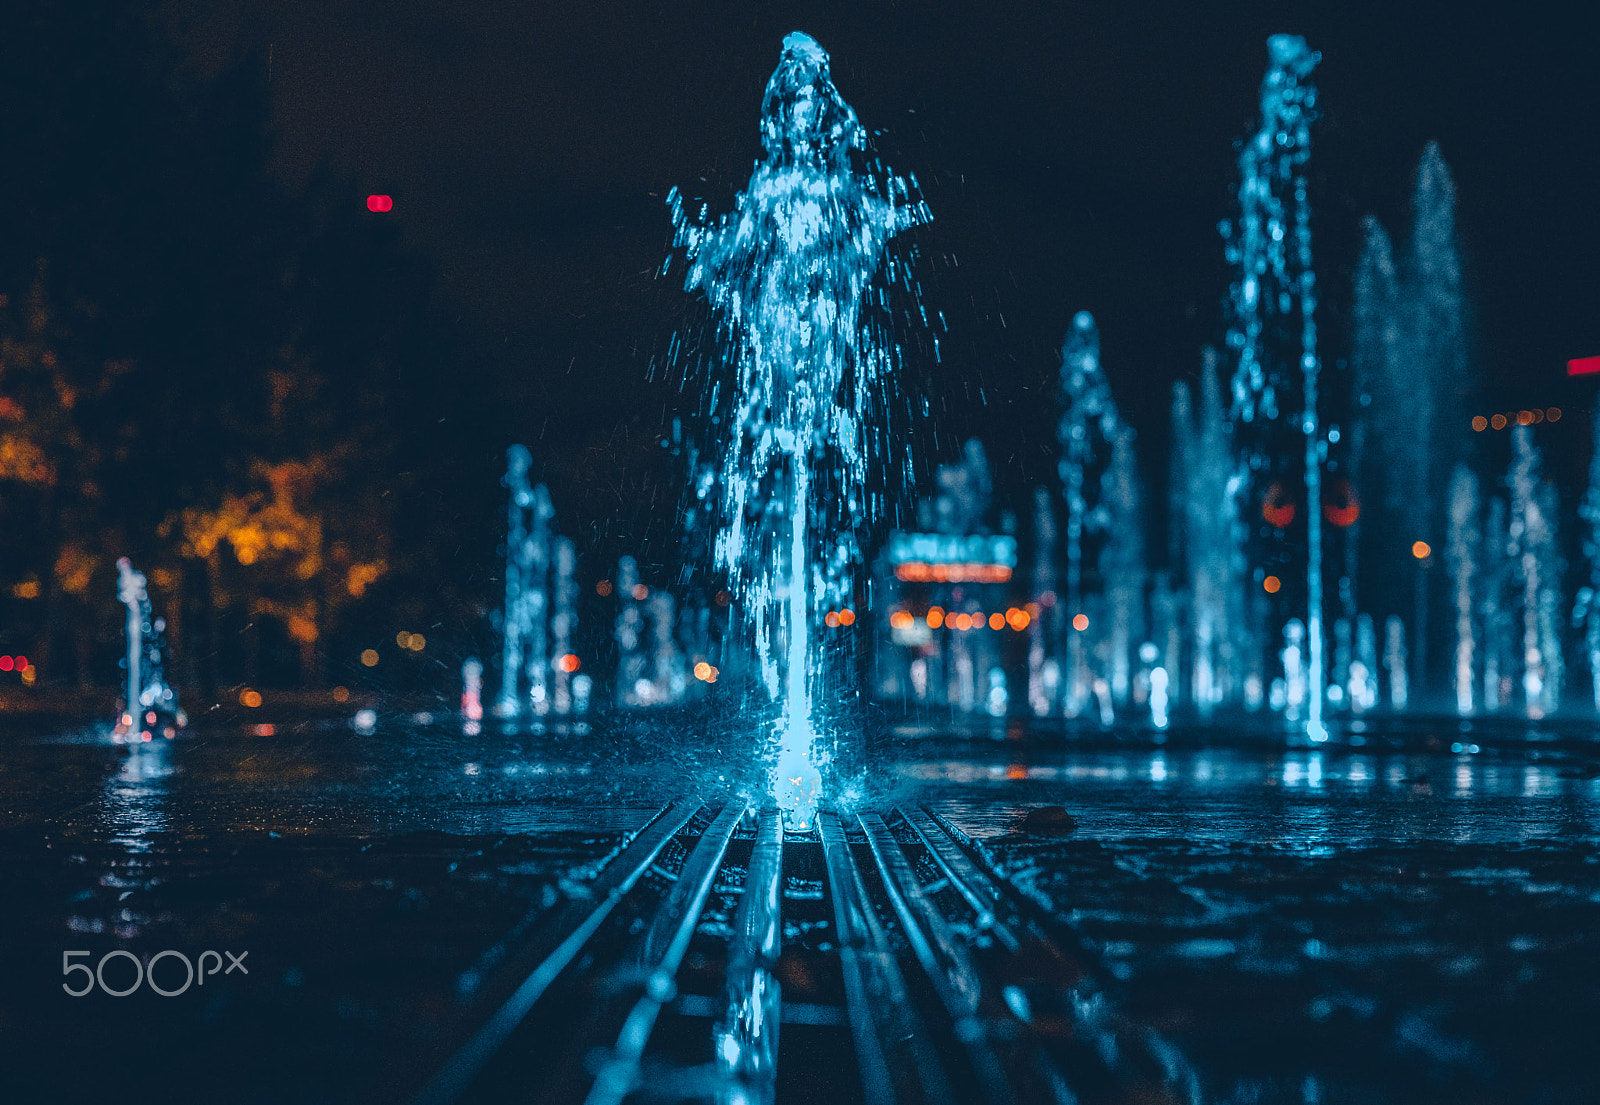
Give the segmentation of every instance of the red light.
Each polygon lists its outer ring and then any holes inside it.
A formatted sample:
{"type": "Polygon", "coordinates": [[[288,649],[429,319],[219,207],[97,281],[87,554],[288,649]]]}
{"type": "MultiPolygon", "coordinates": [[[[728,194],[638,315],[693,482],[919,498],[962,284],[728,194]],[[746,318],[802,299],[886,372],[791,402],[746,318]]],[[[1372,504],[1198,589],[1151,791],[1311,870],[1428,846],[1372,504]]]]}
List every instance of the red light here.
{"type": "Polygon", "coordinates": [[[0,656],[0,671],[12,671],[14,667],[14,660],[10,655],[0,656]]]}
{"type": "Polygon", "coordinates": [[[1262,518],[1269,524],[1278,529],[1285,529],[1292,523],[1296,513],[1295,504],[1287,500],[1284,489],[1280,483],[1274,482],[1268,489],[1261,507],[1262,518]]]}
{"type": "Polygon", "coordinates": [[[374,212],[389,212],[393,206],[392,198],[387,195],[375,195],[368,195],[367,204],[368,210],[374,212]]]}
{"type": "Polygon", "coordinates": [[[1591,356],[1589,357],[1572,359],[1567,362],[1567,375],[1572,376],[1600,374],[1600,356],[1591,356]]]}
{"type": "Polygon", "coordinates": [[[1323,505],[1324,518],[1332,525],[1338,528],[1347,528],[1360,518],[1360,503],[1347,479],[1331,481],[1328,498],[1323,505]]]}
{"type": "Polygon", "coordinates": [[[25,671],[30,665],[28,659],[24,656],[19,654],[15,658],[15,666],[17,671],[25,671]]]}

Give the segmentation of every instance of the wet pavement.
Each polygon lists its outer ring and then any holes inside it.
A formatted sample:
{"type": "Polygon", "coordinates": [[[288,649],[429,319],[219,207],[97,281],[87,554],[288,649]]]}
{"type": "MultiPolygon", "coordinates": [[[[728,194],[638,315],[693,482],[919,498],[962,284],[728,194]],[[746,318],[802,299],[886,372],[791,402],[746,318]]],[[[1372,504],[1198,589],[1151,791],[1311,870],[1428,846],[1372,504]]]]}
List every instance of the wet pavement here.
{"type": "MultiPolygon", "coordinates": [[[[1180,1047],[1199,1072],[1206,1100],[1246,1102],[1571,1102],[1594,1100],[1590,1037],[1600,1018],[1600,961],[1590,935],[1600,928],[1600,754],[1582,727],[1561,731],[1479,727],[1473,732],[1390,726],[1316,750],[1258,737],[998,731],[959,741],[940,729],[903,730],[873,755],[849,790],[864,807],[922,804],[963,832],[1035,905],[1041,918],[1104,965],[1106,998],[1180,1047]],[[1029,809],[1064,806],[1076,826],[1035,822],[1022,832],[1029,809]]],[[[344,721],[200,726],[193,737],[127,752],[96,727],[0,728],[0,862],[10,914],[0,936],[8,977],[0,993],[0,1099],[19,1100],[367,1101],[436,1031],[485,949],[562,898],[676,794],[712,799],[745,786],[732,751],[634,725],[535,734],[461,733],[459,722],[410,718],[357,734],[344,721]],[[172,998],[142,986],[120,998],[142,970],[120,948],[147,962],[164,951],[232,953],[190,986],[179,955],[157,961],[152,977],[172,998]],[[105,965],[84,997],[85,972],[63,973],[65,952],[71,964],[105,965]]],[[[725,895],[701,927],[727,924],[725,895]]]]}

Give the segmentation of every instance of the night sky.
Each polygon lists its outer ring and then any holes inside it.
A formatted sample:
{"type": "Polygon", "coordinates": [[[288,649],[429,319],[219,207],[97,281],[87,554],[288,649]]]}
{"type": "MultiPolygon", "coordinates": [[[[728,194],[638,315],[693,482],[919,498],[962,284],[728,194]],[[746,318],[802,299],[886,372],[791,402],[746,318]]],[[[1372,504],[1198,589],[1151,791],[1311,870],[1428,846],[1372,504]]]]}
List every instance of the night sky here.
{"type": "Polygon", "coordinates": [[[256,47],[270,66],[277,167],[292,179],[327,161],[394,199],[407,239],[438,262],[445,302],[459,314],[486,371],[526,406],[485,416],[521,436],[569,444],[634,407],[650,364],[689,305],[673,281],[656,280],[669,228],[662,197],[674,184],[724,210],[755,158],[759,98],[786,30],[806,29],[832,53],[835,79],[894,168],[917,174],[936,221],[916,236],[928,257],[924,296],[952,321],[945,385],[981,381],[991,409],[980,415],[960,388],[947,388],[946,436],[982,431],[997,457],[1048,470],[1039,399],[1072,311],[1087,307],[1099,317],[1112,384],[1136,425],[1154,435],[1164,419],[1170,380],[1196,369],[1200,345],[1219,340],[1226,279],[1215,223],[1230,214],[1234,141],[1251,128],[1268,33],[1300,32],[1324,55],[1312,170],[1330,362],[1348,347],[1349,278],[1360,216],[1372,212],[1403,238],[1411,172],[1425,142],[1438,139],[1456,177],[1479,372],[1510,403],[1554,402],[1565,358],[1600,351],[1594,319],[1600,216],[1591,32],[1534,4],[1497,9],[1451,4],[1098,4],[896,5],[556,4],[208,0],[174,6],[185,41],[211,63],[256,47]]]}
{"type": "MultiPolygon", "coordinates": [[[[664,427],[699,404],[662,365],[675,330],[701,327],[705,312],[659,271],[671,233],[665,195],[674,186],[724,212],[756,159],[759,103],[785,32],[803,28],[832,53],[834,79],[896,171],[916,174],[935,220],[895,246],[918,251],[924,303],[950,320],[941,365],[911,333],[906,365],[933,395],[933,425],[918,439],[929,467],[976,433],[987,442],[1001,492],[1020,508],[1027,483],[1055,478],[1054,393],[1061,339],[1075,310],[1095,312],[1115,397],[1137,429],[1152,502],[1160,502],[1172,380],[1197,374],[1203,345],[1221,342],[1228,277],[1216,222],[1233,214],[1234,142],[1253,129],[1269,33],[1300,32],[1323,54],[1311,173],[1328,388],[1341,389],[1360,218],[1376,213],[1399,242],[1406,234],[1411,176],[1426,141],[1438,140],[1456,179],[1471,328],[1470,358],[1487,409],[1590,403],[1589,391],[1563,379],[1565,359],[1600,352],[1595,315],[1600,232],[1593,23],[1578,25],[1573,7],[1358,4],[831,4],[543,4],[458,0],[171,0],[163,26],[202,73],[242,64],[262,76],[270,93],[271,167],[290,191],[331,170],[360,210],[369,191],[394,196],[387,219],[437,274],[435,301],[459,340],[444,371],[457,399],[409,446],[425,492],[440,502],[487,597],[499,515],[496,477],[506,444],[525,440],[594,576],[621,550],[665,567],[681,477],[658,446],[664,427]]],[[[1570,501],[1587,460],[1586,419],[1572,418],[1554,465],[1570,501]]]]}

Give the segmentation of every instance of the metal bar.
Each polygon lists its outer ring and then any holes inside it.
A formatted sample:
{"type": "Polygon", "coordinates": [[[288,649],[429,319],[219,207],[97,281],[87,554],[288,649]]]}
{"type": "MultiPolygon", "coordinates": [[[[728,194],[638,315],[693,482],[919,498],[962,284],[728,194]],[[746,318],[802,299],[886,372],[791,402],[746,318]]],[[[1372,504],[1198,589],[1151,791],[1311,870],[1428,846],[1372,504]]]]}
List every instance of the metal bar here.
{"type": "Polygon", "coordinates": [[[913,1007],[893,951],[871,906],[837,813],[823,811],[817,816],[831,892],[848,1009],[865,1099],[873,1103],[920,1102],[942,1105],[954,1098],[926,1030],[913,1007]]]}
{"type": "Polygon", "coordinates": [[[698,799],[680,798],[659,812],[592,881],[550,912],[518,960],[536,962],[510,994],[494,1004],[493,1011],[415,1098],[416,1105],[442,1105],[458,1100],[553,980],[563,971],[621,898],[629,892],[667,844],[692,818],[702,805],[698,799]]]}
{"type": "MultiPolygon", "coordinates": [[[[1085,949],[1064,952],[1046,931],[1019,906],[1020,893],[986,863],[978,862],[957,842],[964,841],[975,851],[978,846],[943,816],[927,808],[900,812],[931,852],[944,874],[981,916],[987,911],[988,929],[1017,960],[1030,964],[1031,981],[1051,990],[1072,993],[1076,1034],[1092,1044],[1115,1080],[1151,1102],[1200,1102],[1199,1077],[1183,1053],[1148,1026],[1136,1024],[1114,1013],[1098,992],[1098,969],[1085,949]]],[[[1023,1009],[1027,1009],[1026,985],[1007,987],[1008,1006],[1020,995],[1023,1009]]]]}
{"type": "Polygon", "coordinates": [[[1000,916],[1009,912],[999,890],[958,846],[948,833],[923,809],[896,810],[910,826],[924,844],[945,876],[976,913],[978,927],[992,932],[1008,951],[1015,952],[1019,946],[1018,937],[1011,927],[1000,921],[1000,916]]]}
{"type": "Polygon", "coordinates": [[[779,1031],[782,1016],[780,986],[773,972],[781,953],[781,925],[783,825],[781,811],[770,807],[761,812],[735,923],[726,972],[726,1012],[714,1031],[714,1054],[723,1073],[742,1088],[744,1100],[752,1105],[774,1105],[779,1031]]]}
{"type": "Polygon", "coordinates": [[[956,1037],[964,1045],[985,1098],[996,1105],[1004,1105],[1012,1100],[1006,1071],[996,1055],[980,1010],[984,988],[977,968],[920,885],[907,858],[880,815],[866,812],[859,817],[891,903],[915,954],[954,1023],[956,1037]]]}
{"type": "Polygon", "coordinates": [[[644,995],[636,1001],[624,1024],[613,1049],[596,1074],[585,1105],[618,1105],[635,1086],[639,1065],[660,1009],[675,996],[674,979],[694,933],[733,833],[749,808],[745,801],[730,802],[705,831],[687,859],[677,881],[639,944],[636,962],[647,974],[644,995]]]}

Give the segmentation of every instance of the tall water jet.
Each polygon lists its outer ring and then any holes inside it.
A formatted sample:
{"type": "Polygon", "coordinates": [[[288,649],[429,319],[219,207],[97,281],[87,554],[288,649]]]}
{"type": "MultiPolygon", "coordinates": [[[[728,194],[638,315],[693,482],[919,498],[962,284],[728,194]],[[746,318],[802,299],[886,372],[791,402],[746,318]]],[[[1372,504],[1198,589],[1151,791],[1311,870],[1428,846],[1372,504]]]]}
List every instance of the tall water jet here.
{"type": "MultiPolygon", "coordinates": [[[[873,470],[891,491],[909,467],[903,454],[892,457],[884,429],[897,350],[870,312],[887,304],[886,291],[873,285],[889,238],[928,219],[927,207],[911,197],[915,185],[889,173],[859,173],[851,164],[851,151],[866,152],[866,132],[831,82],[828,56],[811,36],[796,32],[785,37],[781,59],[766,88],[760,125],[764,152],[732,213],[707,223],[705,205],[691,220],[676,189],[668,196],[676,229],[673,243],[687,255],[686,290],[703,292],[720,318],[721,332],[733,347],[734,370],[719,477],[721,520],[714,553],[756,641],[765,683],[779,707],[779,754],[773,778],[775,799],[795,826],[809,826],[820,796],[821,776],[814,761],[812,622],[819,614],[814,584],[841,535],[873,523],[882,508],[883,493],[868,492],[873,470]]],[[[910,285],[910,274],[890,263],[888,277],[910,285]]]]}
{"type": "Polygon", "coordinates": [[[151,741],[158,730],[169,739],[186,723],[175,692],[165,680],[162,641],[163,619],[154,617],[144,574],[135,570],[127,557],[118,558],[118,598],[126,606],[125,709],[115,730],[131,744],[151,741]]]}
{"type": "MultiPolygon", "coordinates": [[[[1094,478],[1104,474],[1122,425],[1101,365],[1099,333],[1091,313],[1079,310],[1063,345],[1060,384],[1063,410],[1057,430],[1062,451],[1058,466],[1066,502],[1066,574],[1064,594],[1066,615],[1075,618],[1083,611],[1083,575],[1085,538],[1102,534],[1107,529],[1101,489],[1095,489],[1094,478]]],[[[1092,686],[1083,633],[1075,632],[1069,636],[1069,664],[1065,708],[1067,716],[1076,716],[1084,709],[1092,686]]]]}
{"type": "Polygon", "coordinates": [[[1477,479],[1465,465],[1457,465],[1451,484],[1447,557],[1456,615],[1453,684],[1458,715],[1466,716],[1473,713],[1476,684],[1476,650],[1474,588],[1477,572],[1479,492],[1477,479]]]}
{"type": "Polygon", "coordinates": [[[1130,695],[1132,650],[1145,634],[1144,601],[1146,570],[1144,555],[1142,495],[1133,446],[1134,431],[1124,423],[1116,434],[1110,463],[1102,478],[1102,496],[1108,535],[1099,556],[1099,572],[1106,597],[1110,622],[1107,642],[1109,649],[1109,688],[1112,701],[1119,707],[1126,706],[1130,695]]]}
{"type": "Polygon", "coordinates": [[[1575,618],[1585,628],[1585,651],[1591,679],[1591,688],[1595,709],[1600,712],[1600,419],[1594,419],[1594,442],[1589,473],[1589,484],[1580,508],[1580,516],[1587,526],[1582,548],[1589,565],[1589,582],[1580,590],[1574,612],[1575,618]]]}
{"type": "MultiPolygon", "coordinates": [[[[1345,458],[1346,473],[1363,501],[1356,520],[1347,535],[1347,565],[1352,607],[1359,591],[1362,606],[1384,608],[1393,604],[1389,595],[1379,593],[1393,581],[1380,574],[1369,582],[1359,574],[1363,543],[1371,536],[1382,541],[1401,528],[1395,519],[1403,517],[1404,505],[1398,482],[1388,478],[1390,471],[1415,472],[1414,439],[1397,420],[1407,401],[1403,393],[1397,396],[1393,367],[1401,363],[1398,285],[1390,236],[1376,217],[1363,219],[1363,244],[1354,279],[1353,338],[1350,365],[1356,400],[1345,458]],[[1383,463],[1367,468],[1365,455],[1368,438],[1382,446],[1383,463]]],[[[1367,558],[1372,565],[1383,564],[1387,558],[1381,555],[1367,558]]]]}
{"type": "Polygon", "coordinates": [[[1242,527],[1239,522],[1238,501],[1248,480],[1233,463],[1215,353],[1208,348],[1202,370],[1199,406],[1192,437],[1188,439],[1189,462],[1185,471],[1184,527],[1191,602],[1192,652],[1189,695],[1202,716],[1207,716],[1228,698],[1240,694],[1244,675],[1237,661],[1260,650],[1243,600],[1245,581],[1242,527]]]}
{"type": "Polygon", "coordinates": [[[1507,552],[1520,593],[1522,624],[1522,691],[1525,711],[1532,717],[1546,717],[1557,707],[1563,669],[1556,613],[1562,564],[1557,544],[1555,492],[1541,476],[1541,458],[1529,426],[1520,424],[1512,429],[1513,461],[1506,481],[1510,493],[1507,552]]]}
{"type": "Polygon", "coordinates": [[[1028,679],[1028,702],[1033,715],[1042,717],[1049,715],[1059,684],[1059,663],[1055,658],[1055,649],[1060,636],[1059,628],[1060,612],[1056,601],[1054,564],[1056,537],[1056,525],[1050,490],[1038,486],[1034,492],[1034,561],[1032,575],[1032,607],[1038,612],[1029,621],[1028,679]]]}
{"type": "Polygon", "coordinates": [[[529,630],[523,623],[524,610],[523,593],[525,585],[522,560],[528,534],[527,513],[532,505],[532,489],[527,480],[532,456],[524,445],[510,446],[507,452],[507,471],[502,481],[508,490],[508,526],[505,550],[505,594],[502,615],[502,686],[496,712],[508,718],[519,714],[518,682],[522,664],[523,642],[529,630]]]}
{"type": "Polygon", "coordinates": [[[576,555],[574,541],[562,536],[555,541],[553,563],[554,574],[553,603],[550,625],[555,659],[552,668],[554,680],[552,703],[555,713],[566,714],[573,710],[572,680],[577,658],[573,651],[573,637],[578,625],[576,607],[578,590],[575,577],[576,555]]]}
{"type": "Polygon", "coordinates": [[[529,710],[542,715],[550,709],[548,693],[548,648],[546,637],[551,528],[554,512],[545,486],[530,486],[531,453],[522,445],[512,445],[507,452],[508,521],[505,574],[505,604],[502,616],[503,649],[501,690],[495,710],[501,717],[518,717],[529,710]]]}
{"type": "Polygon", "coordinates": [[[1514,631],[1510,594],[1512,571],[1505,500],[1496,496],[1491,500],[1484,528],[1481,565],[1484,579],[1480,591],[1480,615],[1485,645],[1483,661],[1483,709],[1494,712],[1510,702],[1510,682],[1514,671],[1513,652],[1514,631]]]}
{"type": "Polygon", "coordinates": [[[1368,605],[1395,612],[1414,602],[1411,656],[1413,695],[1422,692],[1429,644],[1427,572],[1425,562],[1413,596],[1402,575],[1388,570],[1394,556],[1418,539],[1436,544],[1441,529],[1448,530],[1450,463],[1461,451],[1465,350],[1460,258],[1455,231],[1455,188],[1437,144],[1429,143],[1416,170],[1410,233],[1398,257],[1383,226],[1371,216],[1364,221],[1365,241],[1355,280],[1353,372],[1359,403],[1355,420],[1355,439],[1382,443],[1383,463],[1366,472],[1353,455],[1354,477],[1379,492],[1371,496],[1372,534],[1386,545],[1369,547],[1372,570],[1366,579],[1368,605]]]}
{"type": "Polygon", "coordinates": [[[616,592],[621,607],[615,622],[615,638],[618,653],[616,687],[618,705],[635,706],[648,703],[653,686],[647,678],[648,660],[644,646],[645,624],[641,596],[648,594],[640,582],[636,560],[630,556],[623,556],[619,560],[616,576],[616,592]]]}
{"type": "Polygon", "coordinates": [[[1243,434],[1247,463],[1253,472],[1269,475],[1278,444],[1268,427],[1279,419],[1281,404],[1298,402],[1299,414],[1291,414],[1291,434],[1303,438],[1303,474],[1305,491],[1308,697],[1305,729],[1313,742],[1327,739],[1323,716],[1324,694],[1321,469],[1327,449],[1319,424],[1315,275],[1312,266],[1310,210],[1304,166],[1310,155],[1310,127],[1315,118],[1316,87],[1307,80],[1320,58],[1300,36],[1278,34],[1268,39],[1269,68],[1261,87],[1261,125],[1240,151],[1239,219],[1236,227],[1224,225],[1229,257],[1240,273],[1231,290],[1233,320],[1227,339],[1238,360],[1233,382],[1234,419],[1255,430],[1243,434]],[[1299,390],[1294,394],[1297,367],[1299,390]]]}

